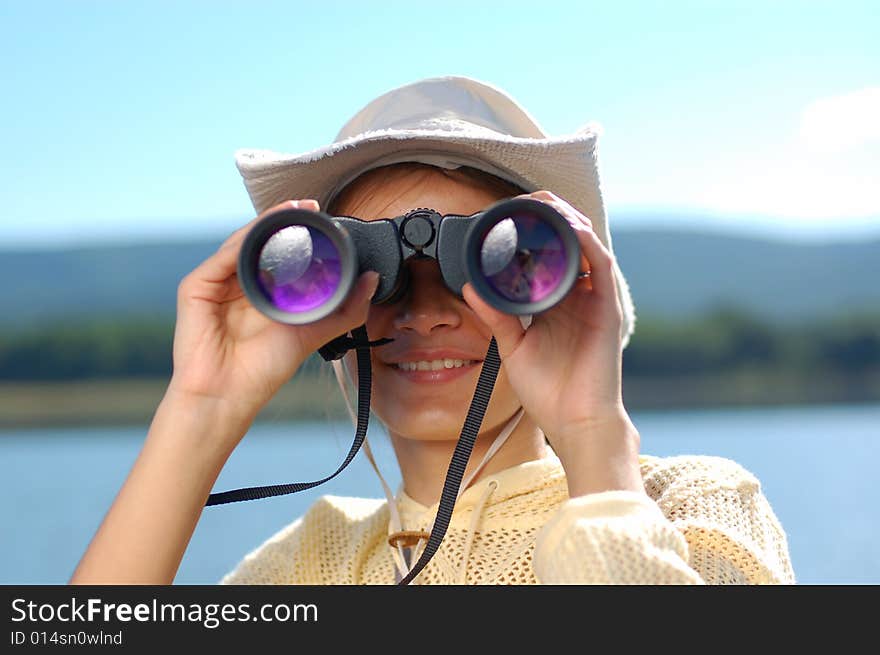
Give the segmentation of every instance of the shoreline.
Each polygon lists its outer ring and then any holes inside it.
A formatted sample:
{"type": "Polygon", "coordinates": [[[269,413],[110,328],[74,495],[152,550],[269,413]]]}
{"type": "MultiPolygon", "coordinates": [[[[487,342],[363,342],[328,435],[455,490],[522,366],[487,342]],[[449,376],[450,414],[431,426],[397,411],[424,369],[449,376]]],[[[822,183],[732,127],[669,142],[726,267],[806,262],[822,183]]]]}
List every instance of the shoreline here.
{"type": "MultiPolygon", "coordinates": [[[[880,403],[880,373],[855,379],[837,379],[826,376],[810,378],[774,373],[745,372],[724,376],[696,376],[688,378],[624,378],[624,404],[629,412],[721,408],[880,403]]],[[[0,430],[126,425],[141,425],[147,429],[167,387],[168,379],[131,379],[91,380],[45,383],[0,383],[0,430]]],[[[286,384],[257,416],[255,422],[276,422],[349,419],[342,395],[332,375],[297,376],[286,384]]]]}

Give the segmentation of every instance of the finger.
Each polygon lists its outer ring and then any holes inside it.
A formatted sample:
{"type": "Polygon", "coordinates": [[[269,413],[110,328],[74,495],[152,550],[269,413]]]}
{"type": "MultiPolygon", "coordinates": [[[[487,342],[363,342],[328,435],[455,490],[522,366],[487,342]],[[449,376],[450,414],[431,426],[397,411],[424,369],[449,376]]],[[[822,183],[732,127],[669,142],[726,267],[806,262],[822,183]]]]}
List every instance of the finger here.
{"type": "Polygon", "coordinates": [[[336,312],[337,318],[344,324],[342,330],[349,330],[364,323],[373,297],[378,286],[380,277],[376,271],[366,271],[360,275],[352,291],[336,312]]]}
{"type": "Polygon", "coordinates": [[[338,336],[365,323],[367,319],[371,302],[379,283],[379,274],[374,271],[365,271],[357,280],[352,290],[341,305],[330,315],[316,322],[299,326],[300,333],[307,347],[314,350],[338,336]]]}
{"type": "Polygon", "coordinates": [[[269,215],[285,209],[295,208],[306,209],[312,211],[319,211],[318,205],[317,201],[310,199],[294,200],[285,201],[265,210],[247,224],[233,232],[223,243],[219,248],[234,246],[241,242],[246,235],[256,224],[269,215]]]}
{"type": "MultiPolygon", "coordinates": [[[[596,278],[597,273],[592,272],[594,267],[590,262],[604,262],[613,269],[613,256],[592,228],[592,221],[568,202],[551,192],[544,190],[540,190],[529,194],[525,194],[516,197],[526,197],[538,200],[553,207],[565,218],[576,234],[582,251],[581,266],[581,272],[590,274],[579,279],[590,288],[595,290],[597,285],[596,278]]],[[[616,282],[613,275],[603,275],[600,270],[597,275],[604,280],[606,287],[610,283],[612,290],[616,294],[616,282]]],[[[606,288],[605,293],[610,291],[606,288]]]]}
{"type": "Polygon", "coordinates": [[[223,243],[216,252],[193,271],[193,275],[199,279],[208,282],[224,282],[237,272],[237,261],[241,245],[248,234],[255,225],[269,215],[285,209],[295,208],[308,209],[317,212],[318,203],[313,200],[290,200],[276,205],[264,211],[248,223],[231,234],[223,243]]]}
{"type": "Polygon", "coordinates": [[[499,354],[502,360],[514,352],[524,337],[525,331],[519,317],[501,312],[487,304],[474,290],[470,283],[466,283],[462,289],[462,294],[465,300],[480,320],[490,328],[498,346],[499,354]]]}
{"type": "Polygon", "coordinates": [[[546,204],[553,206],[560,214],[571,222],[573,221],[578,224],[582,224],[592,228],[592,221],[585,215],[567,201],[551,192],[544,190],[540,190],[529,194],[522,194],[514,198],[529,198],[540,201],[546,204]]]}
{"type": "Polygon", "coordinates": [[[586,261],[586,268],[582,268],[583,272],[589,270],[590,275],[587,279],[590,283],[593,292],[601,296],[616,297],[617,292],[616,281],[613,274],[613,257],[593,230],[583,226],[573,228],[586,261]]]}

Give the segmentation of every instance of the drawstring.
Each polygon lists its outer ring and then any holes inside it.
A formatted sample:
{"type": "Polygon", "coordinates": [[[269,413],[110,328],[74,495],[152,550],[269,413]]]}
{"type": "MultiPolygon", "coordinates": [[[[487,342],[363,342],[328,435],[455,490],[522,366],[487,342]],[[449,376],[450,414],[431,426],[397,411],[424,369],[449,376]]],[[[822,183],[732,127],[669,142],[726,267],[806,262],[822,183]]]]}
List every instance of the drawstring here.
{"type": "MultiPolygon", "coordinates": [[[[457,498],[466,490],[481,471],[485,465],[499,450],[516,427],[524,414],[523,408],[520,408],[492,443],[481,461],[463,480],[460,486],[457,498]]],[[[412,561],[408,569],[412,569],[413,563],[417,561],[422,549],[427,543],[427,539],[420,539],[415,546],[412,561]]],[[[433,528],[433,521],[431,525],[427,530],[428,535],[433,528]]],[[[395,502],[389,498],[389,502],[395,502]]]]}
{"type": "MultiPolygon", "coordinates": [[[[388,529],[389,542],[392,546],[392,553],[398,581],[404,578],[417,562],[422,550],[427,543],[427,538],[419,538],[413,547],[405,549],[411,553],[408,558],[400,539],[393,538],[404,532],[396,499],[380,470],[371,451],[368,441],[365,436],[362,447],[374,471],[379,479],[388,502],[390,517],[388,529]]],[[[461,482],[456,499],[467,489],[488,462],[504,444],[524,415],[524,411],[521,407],[492,443],[481,461],[461,482]]],[[[341,389],[351,420],[356,424],[356,417],[347,388],[342,363],[335,359],[332,364],[337,381],[341,389]]],[[[423,533],[429,535],[433,527],[433,520],[431,524],[423,533]]],[[[480,502],[485,503],[489,496],[485,493],[480,502]]],[[[493,481],[489,484],[497,486],[497,482],[493,481]]],[[[467,552],[466,552],[464,566],[466,566],[467,552]]],[[[472,534],[469,538],[469,544],[472,539],[472,534]]],[[[468,552],[471,545],[467,545],[468,552]]]]}
{"type": "Polygon", "coordinates": [[[385,338],[370,343],[365,324],[351,330],[352,338],[340,337],[337,342],[348,339],[356,349],[356,358],[359,372],[358,381],[358,404],[355,436],[348,454],[336,471],[323,479],[313,481],[242,488],[223,492],[210,493],[204,506],[211,506],[283,495],[295,493],[316,487],[334,478],[349,465],[363,444],[367,433],[371,401],[371,389],[370,346],[393,341],[385,338]]]}
{"type": "Polygon", "coordinates": [[[497,480],[491,480],[487,485],[479,501],[473,510],[462,557],[461,571],[458,583],[462,585],[466,584],[467,567],[471,549],[477,527],[481,516],[487,502],[492,493],[498,488],[498,484],[497,480]]]}
{"type": "MultiPolygon", "coordinates": [[[[456,501],[470,485],[489,460],[501,447],[515,428],[524,414],[524,410],[520,408],[493,442],[481,461],[462,482],[459,488],[456,501]]],[[[404,577],[410,572],[418,561],[434,527],[436,512],[434,518],[424,532],[425,537],[418,539],[414,546],[406,567],[401,573],[404,577]]],[[[393,496],[387,495],[389,506],[393,508],[392,517],[396,517],[397,523],[389,525],[389,536],[403,531],[401,527],[396,500],[393,496]]],[[[399,566],[397,572],[401,572],[399,566]]]]}
{"type": "MultiPolygon", "coordinates": [[[[356,425],[357,420],[344,379],[343,367],[340,361],[336,360],[331,362],[338,383],[341,389],[352,422],[356,425]]],[[[370,448],[367,438],[365,436],[362,448],[379,479],[387,499],[393,498],[390,488],[380,471],[370,448]]],[[[405,554],[401,545],[398,542],[392,552],[397,570],[406,572],[407,570],[405,554]]],[[[389,535],[393,534],[390,526],[396,526],[394,531],[400,531],[401,521],[396,503],[389,502],[389,507],[391,518],[389,525],[389,535]]]]}

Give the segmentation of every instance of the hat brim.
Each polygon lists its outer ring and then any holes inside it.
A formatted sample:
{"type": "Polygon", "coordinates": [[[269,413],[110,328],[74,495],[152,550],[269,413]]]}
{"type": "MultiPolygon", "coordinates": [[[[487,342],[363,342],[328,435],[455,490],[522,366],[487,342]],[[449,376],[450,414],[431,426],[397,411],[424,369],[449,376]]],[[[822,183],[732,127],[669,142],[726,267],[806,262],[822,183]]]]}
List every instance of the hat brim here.
{"type": "MultiPolygon", "coordinates": [[[[562,197],[589,217],[595,226],[606,222],[596,163],[596,133],[588,131],[568,136],[544,139],[478,136],[454,134],[438,137],[436,131],[401,130],[384,130],[368,133],[312,151],[296,155],[267,150],[243,149],[235,153],[236,163],[255,209],[259,213],[287,199],[314,198],[323,208],[335,193],[363,172],[393,161],[418,161],[446,155],[450,165],[466,164],[492,172],[528,190],[547,189],[562,197]]],[[[497,134],[486,129],[486,134],[497,134]]]]}

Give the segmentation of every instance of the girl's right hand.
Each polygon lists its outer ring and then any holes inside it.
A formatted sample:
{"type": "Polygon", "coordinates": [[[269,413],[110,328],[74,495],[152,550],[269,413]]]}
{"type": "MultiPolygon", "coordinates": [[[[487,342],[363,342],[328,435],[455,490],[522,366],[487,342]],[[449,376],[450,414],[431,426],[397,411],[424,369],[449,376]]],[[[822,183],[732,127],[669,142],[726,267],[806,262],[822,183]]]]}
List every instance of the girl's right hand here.
{"type": "Polygon", "coordinates": [[[210,402],[227,419],[242,421],[249,425],[261,409],[294,374],[309,355],[334,338],[364,323],[378,282],[378,273],[368,272],[361,275],[350,295],[336,311],[323,319],[307,325],[288,325],[272,320],[253,307],[240,287],[236,273],[238,256],[243,240],[254,225],[268,214],[291,207],[319,211],[318,203],[313,200],[285,201],[269,209],[232,234],[215,253],[185,277],[178,287],[177,316],[173,346],[173,373],[168,391],[177,398],[210,402]]]}

